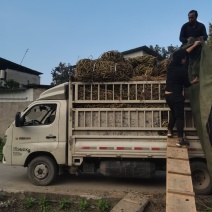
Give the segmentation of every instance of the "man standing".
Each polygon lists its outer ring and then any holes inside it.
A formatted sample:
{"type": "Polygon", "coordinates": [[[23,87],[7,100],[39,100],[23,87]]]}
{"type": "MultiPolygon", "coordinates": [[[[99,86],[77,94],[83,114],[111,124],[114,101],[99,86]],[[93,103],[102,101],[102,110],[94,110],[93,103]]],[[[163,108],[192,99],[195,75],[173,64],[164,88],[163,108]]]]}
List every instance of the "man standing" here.
{"type": "Polygon", "coordinates": [[[187,49],[185,50],[181,49],[176,51],[173,55],[173,58],[167,69],[167,78],[166,82],[165,95],[166,101],[171,111],[169,119],[167,136],[172,138],[173,134],[173,130],[176,121],[176,124],[179,141],[176,145],[179,146],[187,145],[187,142],[183,139],[184,117],[184,101],[185,99],[182,93],[184,87],[189,87],[194,84],[198,82],[198,79],[196,78],[190,82],[188,77],[188,73],[184,65],[186,61],[186,55],[192,52],[196,47],[200,45],[200,41],[195,41],[193,45],[187,49]]]}
{"type": "Polygon", "coordinates": [[[197,21],[198,14],[196,10],[191,10],[188,14],[188,16],[189,22],[185,23],[182,27],[180,32],[180,36],[179,38],[183,45],[189,42],[193,39],[203,40],[206,41],[208,37],[206,30],[205,25],[197,21]]]}

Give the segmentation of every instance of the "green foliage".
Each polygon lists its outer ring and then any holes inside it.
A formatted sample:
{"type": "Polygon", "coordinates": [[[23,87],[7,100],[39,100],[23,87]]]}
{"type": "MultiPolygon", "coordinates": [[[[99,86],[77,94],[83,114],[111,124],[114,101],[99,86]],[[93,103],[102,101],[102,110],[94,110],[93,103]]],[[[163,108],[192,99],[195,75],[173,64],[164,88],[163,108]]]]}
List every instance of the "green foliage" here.
{"type": "Polygon", "coordinates": [[[176,46],[173,46],[171,45],[166,48],[165,47],[161,47],[157,45],[154,47],[151,45],[150,44],[149,48],[159,54],[163,59],[167,58],[171,58],[169,57],[180,47],[176,46]]]}
{"type": "Polygon", "coordinates": [[[88,210],[89,204],[87,200],[86,200],[81,200],[79,204],[80,211],[86,211],[87,208],[88,210]]]}
{"type": "Polygon", "coordinates": [[[97,202],[98,208],[98,209],[100,212],[104,212],[109,210],[109,205],[107,201],[108,200],[101,199],[97,202]]]}
{"type": "Polygon", "coordinates": [[[24,199],[24,205],[27,209],[32,208],[35,204],[35,199],[31,197],[28,197],[24,199]]]}
{"type": "MultiPolygon", "coordinates": [[[[11,201],[7,200],[9,201],[4,202],[4,207],[6,208],[10,208],[12,205],[12,201],[11,201]]],[[[9,211],[9,210],[8,209],[8,211],[9,211]]]]}
{"type": "Polygon", "coordinates": [[[212,51],[212,25],[210,22],[209,25],[209,36],[207,41],[207,45],[212,51]]]}
{"type": "Polygon", "coordinates": [[[68,199],[64,198],[60,200],[59,203],[59,208],[65,210],[69,208],[71,204],[71,203],[68,199]]]}
{"type": "Polygon", "coordinates": [[[5,82],[5,87],[9,89],[14,89],[19,88],[20,84],[14,80],[12,79],[8,80],[5,82]]]}
{"type": "Polygon", "coordinates": [[[49,203],[45,196],[44,196],[42,197],[41,197],[39,201],[39,205],[41,206],[41,210],[42,212],[46,212],[49,211],[49,203]]]}
{"type": "Polygon", "coordinates": [[[3,147],[4,145],[3,140],[4,139],[0,138],[0,162],[2,162],[3,156],[3,147]]]}
{"type": "Polygon", "coordinates": [[[61,63],[61,61],[58,66],[59,67],[55,67],[52,71],[51,73],[52,75],[52,81],[51,85],[53,85],[53,86],[61,84],[65,82],[68,82],[70,78],[74,76],[75,70],[75,68],[69,64],[67,66],[65,63],[61,63]]]}
{"type": "Polygon", "coordinates": [[[4,198],[3,192],[1,190],[0,192],[0,200],[1,202],[4,198]]]}

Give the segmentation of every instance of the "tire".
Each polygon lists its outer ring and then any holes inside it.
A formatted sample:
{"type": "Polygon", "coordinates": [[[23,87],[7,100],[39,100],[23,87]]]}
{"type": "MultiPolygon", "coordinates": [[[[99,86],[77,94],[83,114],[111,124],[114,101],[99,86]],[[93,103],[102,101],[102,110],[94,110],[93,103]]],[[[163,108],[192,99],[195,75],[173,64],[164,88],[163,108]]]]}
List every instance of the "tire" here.
{"type": "Polygon", "coordinates": [[[209,173],[207,167],[206,163],[198,161],[193,161],[195,162],[191,162],[191,174],[193,185],[194,190],[195,194],[199,195],[203,195],[210,194],[212,190],[212,185],[209,173]]]}
{"type": "Polygon", "coordinates": [[[27,173],[28,177],[33,184],[35,185],[42,186],[46,186],[52,183],[56,177],[58,172],[58,169],[56,164],[53,159],[47,156],[40,156],[35,158],[29,163],[27,173]]]}

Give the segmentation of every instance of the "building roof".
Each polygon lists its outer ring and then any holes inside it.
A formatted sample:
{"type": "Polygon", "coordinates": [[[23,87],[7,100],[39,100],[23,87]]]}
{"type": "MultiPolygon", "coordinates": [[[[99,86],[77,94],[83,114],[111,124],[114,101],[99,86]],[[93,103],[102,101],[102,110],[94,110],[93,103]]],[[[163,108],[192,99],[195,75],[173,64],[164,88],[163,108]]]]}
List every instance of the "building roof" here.
{"type": "Polygon", "coordinates": [[[21,72],[27,73],[35,75],[38,75],[36,76],[43,74],[43,73],[36,71],[20,65],[10,61],[2,58],[0,56],[0,70],[4,70],[9,69],[15,70],[21,72]]]}
{"type": "Polygon", "coordinates": [[[54,86],[50,85],[46,85],[36,84],[26,84],[28,85],[24,85],[24,87],[29,88],[44,88],[48,89],[54,86]]]}
{"type": "Polygon", "coordinates": [[[140,51],[143,51],[150,55],[151,55],[158,58],[159,59],[163,59],[161,55],[157,53],[153,50],[146,46],[142,46],[140,47],[139,47],[125,51],[122,52],[123,56],[124,55],[140,51]]]}

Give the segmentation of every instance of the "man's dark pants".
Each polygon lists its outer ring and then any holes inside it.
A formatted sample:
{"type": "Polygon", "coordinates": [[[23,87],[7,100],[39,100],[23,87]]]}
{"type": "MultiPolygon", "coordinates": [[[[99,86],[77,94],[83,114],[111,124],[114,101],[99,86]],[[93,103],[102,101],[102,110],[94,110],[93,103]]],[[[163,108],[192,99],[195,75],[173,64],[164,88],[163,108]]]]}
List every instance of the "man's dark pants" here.
{"type": "Polygon", "coordinates": [[[172,94],[167,94],[165,95],[166,101],[171,111],[170,114],[168,126],[168,130],[173,130],[175,123],[177,128],[178,137],[181,138],[183,137],[184,121],[184,103],[185,99],[183,95],[181,94],[176,94],[170,93],[172,94]]]}

